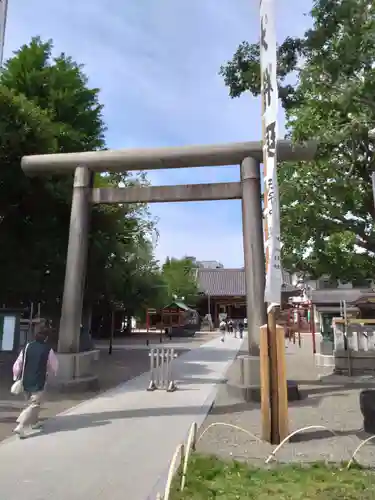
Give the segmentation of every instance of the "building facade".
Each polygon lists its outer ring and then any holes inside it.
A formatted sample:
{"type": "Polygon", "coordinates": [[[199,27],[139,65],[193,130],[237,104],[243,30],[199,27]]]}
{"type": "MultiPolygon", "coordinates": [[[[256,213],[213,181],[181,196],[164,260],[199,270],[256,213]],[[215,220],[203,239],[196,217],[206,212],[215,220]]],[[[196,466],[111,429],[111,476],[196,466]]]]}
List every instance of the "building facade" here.
{"type": "Polygon", "coordinates": [[[370,280],[363,280],[354,282],[344,283],[337,280],[332,280],[329,276],[324,276],[317,280],[306,280],[305,284],[307,290],[307,294],[314,308],[314,314],[316,325],[316,330],[327,335],[332,333],[332,318],[340,316],[342,302],[346,302],[346,309],[348,316],[356,315],[359,313],[359,309],[355,303],[363,296],[372,292],[374,283],[370,280]]]}
{"type": "Polygon", "coordinates": [[[197,263],[199,268],[208,269],[222,269],[224,268],[223,264],[215,260],[211,261],[198,261],[197,263]]]}
{"type": "MultiPolygon", "coordinates": [[[[237,269],[215,268],[199,268],[197,271],[197,281],[201,297],[198,307],[200,315],[203,317],[208,314],[211,316],[214,326],[218,327],[220,315],[225,315],[233,320],[247,318],[246,303],[246,291],[245,272],[243,268],[237,269]]],[[[299,293],[298,291],[292,284],[291,276],[287,273],[283,272],[283,292],[284,298],[289,294],[299,293]]]]}

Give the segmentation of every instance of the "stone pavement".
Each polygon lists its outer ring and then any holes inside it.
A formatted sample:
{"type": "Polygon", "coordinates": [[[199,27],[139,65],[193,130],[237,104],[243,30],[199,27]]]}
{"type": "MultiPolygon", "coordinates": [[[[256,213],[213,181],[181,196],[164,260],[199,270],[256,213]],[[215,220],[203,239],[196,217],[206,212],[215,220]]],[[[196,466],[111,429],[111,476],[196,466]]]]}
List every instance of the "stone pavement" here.
{"type": "MultiPolygon", "coordinates": [[[[369,435],[362,432],[363,420],[359,406],[359,394],[362,388],[375,388],[375,379],[366,377],[348,377],[329,375],[329,370],[315,367],[312,346],[311,336],[303,335],[301,350],[297,345],[289,344],[286,350],[287,372],[290,379],[297,380],[304,396],[301,401],[289,403],[289,428],[291,432],[300,428],[315,425],[325,426],[337,433],[335,437],[322,429],[310,429],[300,434],[298,440],[285,445],[276,456],[280,462],[302,461],[306,462],[327,460],[337,462],[349,460],[356,447],[369,435]]],[[[256,465],[262,465],[269,454],[276,447],[264,442],[257,442],[241,431],[225,426],[213,426],[204,436],[198,446],[198,451],[206,453],[214,453],[222,457],[248,461],[256,465]]],[[[261,416],[259,404],[244,402],[228,394],[225,386],[220,387],[213,407],[202,428],[207,428],[210,424],[220,422],[241,427],[260,437],[261,433],[261,416]]],[[[358,455],[359,463],[369,466],[375,467],[375,442],[362,447],[358,455]]]]}
{"type": "MultiPolygon", "coordinates": [[[[86,391],[82,390],[71,392],[59,392],[55,391],[49,392],[41,413],[41,418],[44,419],[53,417],[62,412],[81,402],[92,398],[103,392],[113,388],[149,370],[149,359],[147,351],[139,350],[138,351],[121,349],[114,349],[111,356],[104,350],[101,354],[96,367],[100,382],[99,390],[95,391],[86,391]]],[[[12,367],[14,356],[0,360],[0,441],[12,435],[15,421],[24,405],[24,399],[23,395],[17,397],[10,393],[10,389],[12,382],[12,367]]]]}
{"type": "Polygon", "coordinates": [[[223,344],[218,337],[209,342],[188,352],[175,360],[173,370],[180,389],[172,394],[164,391],[146,392],[149,376],[144,374],[94,399],[84,402],[60,415],[47,421],[43,434],[36,433],[27,439],[11,438],[0,443],[0,483],[1,497],[7,500],[18,500],[23,497],[32,500],[101,500],[107,498],[114,500],[154,500],[157,491],[162,491],[170,460],[177,445],[185,440],[192,421],[202,424],[215,399],[217,389],[242,344],[240,340],[228,337],[223,344]]]}
{"type": "MultiPolygon", "coordinates": [[[[97,395],[144,373],[148,372],[150,364],[148,353],[151,346],[160,347],[159,337],[154,334],[146,335],[137,333],[129,337],[115,338],[112,354],[108,354],[109,340],[97,340],[94,345],[101,350],[96,367],[101,387],[96,391],[90,391],[58,392],[54,390],[49,392],[41,414],[42,419],[51,418],[85,400],[90,399],[97,395]],[[148,339],[150,347],[145,344],[148,339]]],[[[16,397],[9,392],[12,382],[12,366],[16,356],[6,353],[0,353],[0,441],[12,435],[15,421],[24,405],[24,396],[16,397]]],[[[194,337],[173,339],[173,343],[167,338],[163,338],[163,346],[174,347],[179,355],[191,349],[200,345],[217,336],[218,332],[207,332],[203,333],[197,332],[194,337]]]]}

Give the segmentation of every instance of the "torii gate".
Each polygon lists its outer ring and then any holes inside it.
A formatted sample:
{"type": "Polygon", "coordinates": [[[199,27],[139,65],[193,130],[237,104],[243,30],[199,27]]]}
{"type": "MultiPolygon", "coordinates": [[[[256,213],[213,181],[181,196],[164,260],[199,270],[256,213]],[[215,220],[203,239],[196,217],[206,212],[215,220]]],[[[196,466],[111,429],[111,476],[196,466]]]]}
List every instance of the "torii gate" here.
{"type": "MultiPolygon", "coordinates": [[[[248,339],[249,355],[259,356],[259,327],[267,321],[264,300],[265,264],[263,236],[263,221],[260,180],[260,165],[263,154],[261,141],[213,145],[191,146],[151,149],[132,149],[38,155],[22,157],[22,168],[26,175],[70,174],[74,171],[74,181],[65,279],[59,335],[58,351],[62,354],[76,355],[79,350],[79,340],[86,269],[90,213],[91,204],[176,202],[235,199],[242,199],[243,235],[247,309],[249,335],[248,339]],[[240,165],[240,182],[235,182],[165,186],[111,188],[93,188],[91,181],[93,172],[116,172],[210,166],[223,166],[225,165],[240,165]]],[[[287,140],[279,140],[277,146],[277,156],[280,161],[300,161],[313,159],[316,149],[315,142],[296,145],[287,140]]]]}

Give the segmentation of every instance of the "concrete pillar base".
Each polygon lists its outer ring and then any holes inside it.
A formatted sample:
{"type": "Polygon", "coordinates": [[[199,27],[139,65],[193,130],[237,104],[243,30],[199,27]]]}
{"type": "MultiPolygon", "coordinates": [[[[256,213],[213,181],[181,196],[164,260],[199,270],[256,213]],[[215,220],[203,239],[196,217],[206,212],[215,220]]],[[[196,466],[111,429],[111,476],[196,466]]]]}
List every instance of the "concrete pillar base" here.
{"type": "Polygon", "coordinates": [[[99,350],[90,350],[90,351],[68,354],[57,353],[57,357],[59,362],[59,369],[56,377],[51,377],[48,381],[48,388],[65,392],[97,391],[99,388],[99,382],[96,367],[96,362],[98,361],[100,352],[99,350]]]}
{"type": "Polygon", "coordinates": [[[335,366],[335,359],[333,354],[331,355],[327,355],[319,353],[317,353],[313,356],[315,356],[315,365],[318,367],[325,367],[334,368],[335,366]]]}
{"type": "MultiPolygon", "coordinates": [[[[260,377],[260,356],[240,355],[234,362],[228,374],[227,388],[228,394],[245,401],[246,402],[261,402],[260,377]]],[[[287,380],[287,384],[288,402],[302,399],[297,382],[291,380],[287,380]]]]}
{"type": "Polygon", "coordinates": [[[343,349],[336,349],[334,352],[334,358],[335,368],[334,370],[336,374],[357,376],[358,375],[375,375],[375,351],[371,350],[367,351],[347,351],[343,349]]]}
{"type": "Polygon", "coordinates": [[[227,388],[230,395],[237,397],[248,402],[253,401],[260,401],[260,359],[258,356],[240,355],[235,360],[228,374],[227,388]]]}

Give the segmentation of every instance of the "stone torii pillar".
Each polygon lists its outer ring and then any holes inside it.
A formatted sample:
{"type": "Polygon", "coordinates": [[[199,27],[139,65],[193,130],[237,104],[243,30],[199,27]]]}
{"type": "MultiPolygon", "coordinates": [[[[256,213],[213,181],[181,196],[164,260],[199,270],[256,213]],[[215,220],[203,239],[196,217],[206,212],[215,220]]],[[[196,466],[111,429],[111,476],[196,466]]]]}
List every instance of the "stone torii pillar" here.
{"type": "Polygon", "coordinates": [[[263,220],[261,197],[260,172],[260,162],[253,158],[247,157],[242,161],[241,168],[242,200],[242,214],[244,259],[246,290],[247,318],[248,324],[248,351],[250,355],[259,356],[259,341],[260,327],[265,324],[267,319],[266,310],[264,299],[265,277],[265,258],[264,249],[263,228],[259,221],[263,220]]]}
{"type": "Polygon", "coordinates": [[[59,331],[58,350],[59,353],[79,353],[80,336],[82,317],[82,310],[86,276],[88,246],[89,226],[91,206],[91,182],[92,176],[90,170],[84,166],[78,166],[75,171],[74,177],[69,236],[62,306],[59,331]]]}

